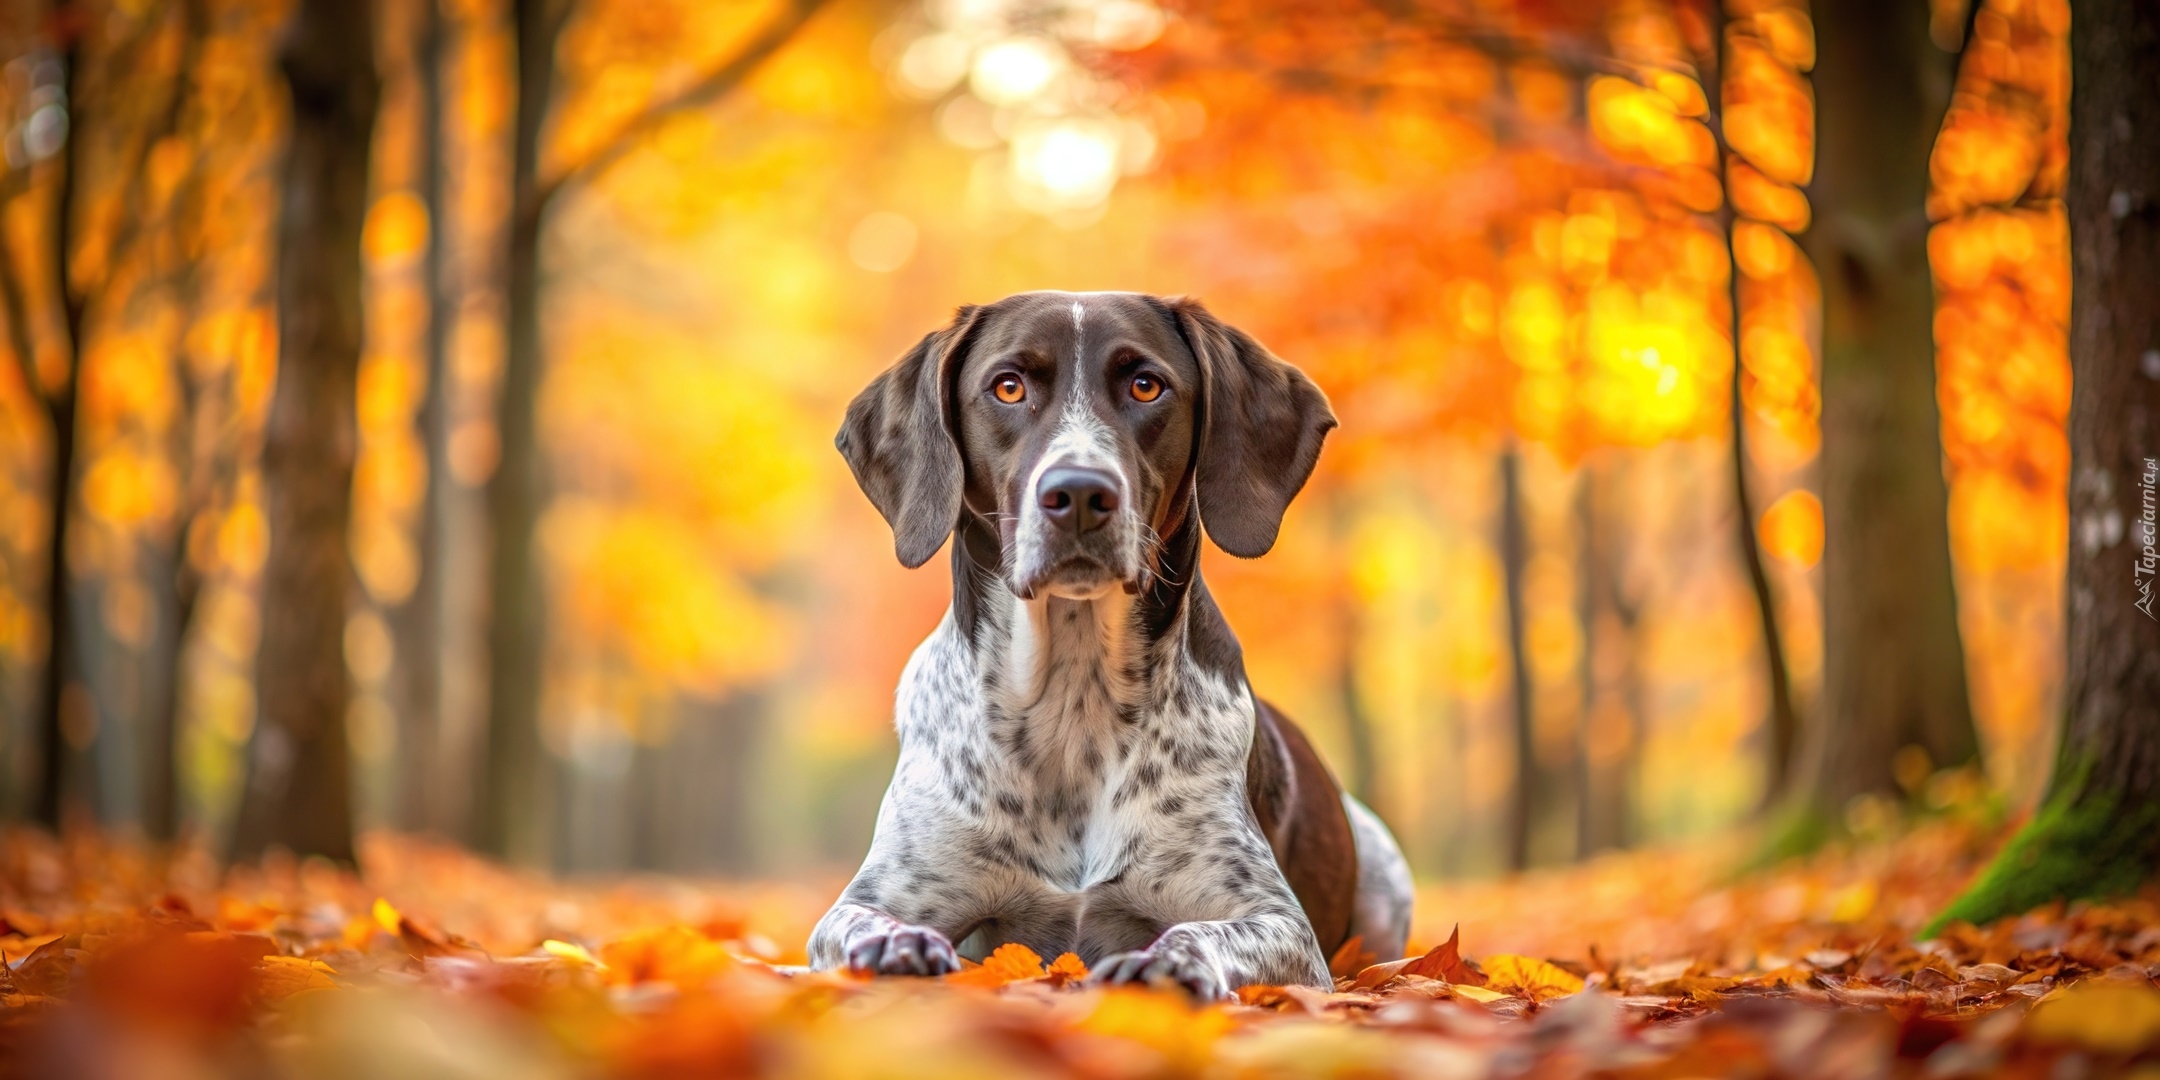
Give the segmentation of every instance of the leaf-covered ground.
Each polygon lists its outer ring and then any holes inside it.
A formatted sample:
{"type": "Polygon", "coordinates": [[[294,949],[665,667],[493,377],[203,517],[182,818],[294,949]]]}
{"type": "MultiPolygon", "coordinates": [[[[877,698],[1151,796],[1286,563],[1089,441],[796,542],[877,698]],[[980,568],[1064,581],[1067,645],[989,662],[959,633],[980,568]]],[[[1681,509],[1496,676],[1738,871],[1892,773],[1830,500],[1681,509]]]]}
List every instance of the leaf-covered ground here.
{"type": "Polygon", "coordinates": [[[2050,910],[1982,930],[1958,926],[1927,942],[1913,937],[2000,838],[1999,831],[1944,820],[1891,839],[1737,881],[1724,878],[1732,851],[1633,854],[1509,882],[1429,891],[1413,958],[1338,955],[1336,989],[1245,987],[1238,1003],[1195,1008],[1170,991],[1092,989],[1076,957],[1043,958],[1013,947],[949,979],[863,981],[788,971],[828,894],[802,886],[728,887],[652,879],[562,885],[513,875],[456,851],[400,838],[372,838],[359,875],[287,860],[225,871],[200,852],[166,859],[100,838],[9,834],[0,844],[0,1061],[9,1075],[491,1077],[733,1075],[836,1077],[1481,1076],[2079,1077],[2160,1072],[2160,895],[2050,910]]]}

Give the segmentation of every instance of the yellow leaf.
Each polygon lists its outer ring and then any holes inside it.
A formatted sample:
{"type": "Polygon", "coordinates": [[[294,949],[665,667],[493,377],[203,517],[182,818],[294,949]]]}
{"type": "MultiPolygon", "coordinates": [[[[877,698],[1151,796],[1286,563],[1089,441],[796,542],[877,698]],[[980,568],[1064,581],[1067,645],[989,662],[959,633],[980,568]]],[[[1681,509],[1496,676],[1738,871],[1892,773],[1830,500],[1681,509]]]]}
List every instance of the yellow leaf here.
{"type": "Polygon", "coordinates": [[[1455,997],[1484,1004],[1505,999],[1511,995],[1483,987],[1457,984],[1450,987],[1450,993],[1455,997]]]}
{"type": "Polygon", "coordinates": [[[373,905],[372,913],[376,924],[386,932],[394,936],[400,934],[402,914],[384,898],[378,898],[373,905]]]}
{"type": "Polygon", "coordinates": [[[2160,991],[2136,982],[2094,979],[2049,995],[2034,1007],[2028,1022],[2028,1033],[2036,1040],[2076,1045],[2099,1053],[2127,1055],[2160,1045],[2160,991]]]}
{"type": "Polygon", "coordinates": [[[542,950],[556,957],[592,967],[605,969],[606,965],[584,947],[576,944],[555,939],[548,939],[542,942],[542,950]]]}
{"type": "Polygon", "coordinates": [[[1873,880],[1863,880],[1838,892],[1833,899],[1833,909],[1830,915],[1831,921],[1839,923],[1853,923],[1865,918],[1874,910],[1880,891],[1873,880]]]}
{"type": "Polygon", "coordinates": [[[1546,961],[1517,955],[1502,955],[1487,959],[1481,965],[1485,972],[1488,988],[1539,1001],[1580,992],[1585,986],[1583,979],[1546,961]]]}
{"type": "Polygon", "coordinates": [[[1096,1007],[1074,1027],[1079,1032],[1137,1044],[1162,1054],[1172,1066],[1170,1073],[1197,1072],[1212,1047],[1233,1025],[1229,1014],[1218,1008],[1196,1008],[1180,993],[1120,986],[1101,993],[1096,1007]]]}

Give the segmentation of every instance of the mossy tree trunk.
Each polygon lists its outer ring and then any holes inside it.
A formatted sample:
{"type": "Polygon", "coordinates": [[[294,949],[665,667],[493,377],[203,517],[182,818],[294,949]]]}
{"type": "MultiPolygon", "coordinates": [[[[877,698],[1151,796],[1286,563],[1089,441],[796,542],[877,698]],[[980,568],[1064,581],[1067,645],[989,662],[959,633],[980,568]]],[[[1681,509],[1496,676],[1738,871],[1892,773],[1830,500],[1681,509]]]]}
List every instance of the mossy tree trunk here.
{"type": "Polygon", "coordinates": [[[1929,152],[1948,105],[1954,63],[1930,41],[1926,3],[1820,0],[1812,7],[1817,23],[1817,169],[1811,189],[1817,218],[1804,243],[1820,280],[1824,320],[1822,344],[1822,475],[1825,521],[1824,595],[1825,673],[1818,720],[1806,729],[1797,798],[1802,816],[1834,826],[1852,798],[1899,793],[1894,762],[1906,747],[1918,747],[1935,769],[1975,761],[1979,748],[1970,707],[1953,588],[1932,335],[1934,299],[1925,243],[1929,152]]]}
{"type": "Polygon", "coordinates": [[[2072,250],[2070,546],[2067,571],[2065,696],[2059,746],[2049,790],[2033,819],[1942,918],[1981,922],[2024,911],[2049,900],[2128,892],[2160,871],[2160,619],[2160,358],[2160,307],[2153,302],[2153,285],[2160,277],[2160,109],[2160,7],[2147,0],[2072,0],[2071,165],[2067,201],[2072,250]]]}
{"type": "Polygon", "coordinates": [[[362,343],[361,232],[366,211],[371,142],[378,95],[370,5],[364,0],[302,0],[279,57],[291,94],[291,116],[278,235],[279,361],[273,400],[263,439],[262,479],[271,540],[263,572],[262,629],[257,678],[259,711],[234,842],[236,858],[249,858],[273,845],[350,862],[354,852],[345,715],[350,692],[342,645],[352,573],[347,542],[356,440],[355,392],[362,343]]]}

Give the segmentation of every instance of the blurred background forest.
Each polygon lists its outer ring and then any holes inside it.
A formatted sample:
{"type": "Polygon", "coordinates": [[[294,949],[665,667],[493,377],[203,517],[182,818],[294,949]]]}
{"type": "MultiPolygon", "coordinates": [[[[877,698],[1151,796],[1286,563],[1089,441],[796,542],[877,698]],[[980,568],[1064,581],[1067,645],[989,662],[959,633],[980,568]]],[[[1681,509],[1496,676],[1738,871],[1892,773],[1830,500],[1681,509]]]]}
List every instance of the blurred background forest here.
{"type": "Polygon", "coordinates": [[[902,665],[948,600],[944,564],[906,572],[829,440],[851,395],[955,306],[1037,287],[1192,293],[1321,382],[1343,423],[1269,557],[1205,562],[1258,689],[1304,723],[1347,784],[1392,823],[1421,876],[1471,876],[1701,835],[1785,806],[1795,835],[1886,829],[1900,812],[1998,795],[2023,806],[2045,782],[2060,680],[2068,409],[2064,0],[1938,1],[1907,71],[1818,48],[1807,6],[1790,0],[1364,0],[1356,2],[376,0],[345,20],[334,59],[291,43],[292,5],[231,0],[20,0],[0,12],[0,242],[0,714],[0,804],[8,816],[266,843],[291,805],[248,808],[251,770],[292,770],[302,788],[349,782],[354,825],[436,833],[534,866],[792,877],[851,866],[865,847],[894,751],[888,703],[902,665]],[[311,163],[352,178],[358,308],[326,319],[359,334],[356,369],[320,368],[281,425],[280,357],[305,289],[290,181],[311,163]],[[1910,221],[1816,125],[1910,147],[1910,221]],[[332,588],[274,574],[273,522],[293,519],[326,537],[332,588]],[[282,604],[336,612],[327,665],[314,663],[282,604]],[[1854,300],[1869,272],[1900,286],[1854,300]]]}

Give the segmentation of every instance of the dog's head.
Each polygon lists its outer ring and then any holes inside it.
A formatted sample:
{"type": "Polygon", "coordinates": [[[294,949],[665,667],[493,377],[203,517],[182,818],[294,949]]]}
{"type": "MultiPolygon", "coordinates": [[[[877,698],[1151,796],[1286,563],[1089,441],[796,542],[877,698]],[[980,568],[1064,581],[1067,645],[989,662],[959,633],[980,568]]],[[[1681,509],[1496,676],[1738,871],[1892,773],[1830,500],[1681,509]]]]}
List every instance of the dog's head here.
{"type": "Polygon", "coordinates": [[[1096,598],[1120,587],[1136,592],[1152,572],[1160,540],[1188,524],[1196,496],[1200,521],[1218,546],[1236,556],[1257,557],[1271,548],[1287,506],[1314,469],[1325,433],[1336,424],[1324,395],[1307,377],[1193,301],[1136,294],[1037,292],[960,310],[951,325],[930,334],[854,399],[836,442],[862,488],[894,529],[897,556],[909,568],[926,562],[954,530],[966,508],[996,526],[1005,582],[1018,597],[1096,598]]]}

